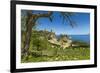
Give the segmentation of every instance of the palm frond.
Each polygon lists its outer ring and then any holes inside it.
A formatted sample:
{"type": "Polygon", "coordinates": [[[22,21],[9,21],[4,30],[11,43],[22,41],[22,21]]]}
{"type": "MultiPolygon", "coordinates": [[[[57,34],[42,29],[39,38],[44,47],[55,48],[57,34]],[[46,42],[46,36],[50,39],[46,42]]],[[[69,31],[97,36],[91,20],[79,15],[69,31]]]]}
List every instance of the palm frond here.
{"type": "Polygon", "coordinates": [[[72,19],[73,13],[67,12],[61,12],[62,17],[63,19],[63,23],[66,22],[67,22],[71,25],[72,29],[75,25],[76,27],[76,22],[72,19]]]}

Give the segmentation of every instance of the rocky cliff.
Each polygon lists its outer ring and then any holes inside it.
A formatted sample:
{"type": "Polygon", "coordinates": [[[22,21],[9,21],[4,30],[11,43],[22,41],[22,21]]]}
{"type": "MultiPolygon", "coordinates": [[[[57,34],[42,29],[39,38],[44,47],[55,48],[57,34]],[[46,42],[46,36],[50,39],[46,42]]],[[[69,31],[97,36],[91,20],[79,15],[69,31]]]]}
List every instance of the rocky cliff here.
{"type": "Polygon", "coordinates": [[[45,40],[46,38],[51,45],[52,43],[52,47],[58,46],[64,49],[71,46],[72,44],[72,40],[70,39],[69,38],[67,35],[61,35],[59,39],[57,37],[55,33],[54,32],[50,32],[45,30],[46,31],[40,30],[42,31],[34,31],[34,32],[39,34],[40,36],[41,34],[41,38],[46,37],[45,40]]]}

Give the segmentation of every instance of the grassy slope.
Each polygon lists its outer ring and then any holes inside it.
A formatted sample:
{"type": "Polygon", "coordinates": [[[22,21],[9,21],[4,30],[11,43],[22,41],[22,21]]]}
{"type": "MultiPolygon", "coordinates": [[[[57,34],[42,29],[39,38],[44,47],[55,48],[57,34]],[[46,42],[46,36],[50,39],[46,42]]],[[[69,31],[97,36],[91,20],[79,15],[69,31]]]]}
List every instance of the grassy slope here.
{"type": "MultiPolygon", "coordinates": [[[[30,45],[29,51],[30,51],[29,59],[27,60],[26,61],[23,57],[21,60],[22,63],[31,62],[37,62],[52,61],[63,61],[68,60],[66,61],[71,60],[85,60],[90,59],[90,51],[89,46],[85,47],[75,47],[77,48],[73,47],[70,47],[65,49],[61,48],[58,46],[52,48],[51,46],[53,46],[49,43],[48,42],[46,38],[45,35],[46,34],[40,33],[35,32],[37,33],[32,33],[32,35],[30,45]],[[42,36],[42,39],[39,38],[42,36]]],[[[81,44],[80,42],[79,44],[81,44]]]]}
{"type": "MultiPolygon", "coordinates": [[[[28,60],[26,61],[27,60],[22,60],[22,62],[37,62],[50,61],[63,61],[68,60],[66,61],[71,60],[85,60],[90,59],[90,55],[89,57],[90,53],[90,49],[88,48],[76,48],[72,49],[74,48],[68,48],[70,49],[58,50],[57,49],[57,54],[52,56],[36,56],[30,55],[28,60]]],[[[48,49],[47,53],[53,52],[49,50],[48,49]]]]}

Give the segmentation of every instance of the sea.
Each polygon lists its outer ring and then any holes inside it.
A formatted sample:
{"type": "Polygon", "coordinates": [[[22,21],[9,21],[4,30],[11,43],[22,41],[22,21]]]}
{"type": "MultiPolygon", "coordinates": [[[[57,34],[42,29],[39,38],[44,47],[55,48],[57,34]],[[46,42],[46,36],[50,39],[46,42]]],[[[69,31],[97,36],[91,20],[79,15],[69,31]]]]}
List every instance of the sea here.
{"type": "MultiPolygon", "coordinates": [[[[80,41],[88,43],[90,43],[90,35],[67,35],[69,36],[71,40],[76,41],[80,41]]],[[[58,39],[60,36],[61,35],[57,35],[58,39]]]]}
{"type": "Polygon", "coordinates": [[[90,43],[90,35],[69,35],[72,40],[75,41],[82,41],[88,43],[90,43]]]}

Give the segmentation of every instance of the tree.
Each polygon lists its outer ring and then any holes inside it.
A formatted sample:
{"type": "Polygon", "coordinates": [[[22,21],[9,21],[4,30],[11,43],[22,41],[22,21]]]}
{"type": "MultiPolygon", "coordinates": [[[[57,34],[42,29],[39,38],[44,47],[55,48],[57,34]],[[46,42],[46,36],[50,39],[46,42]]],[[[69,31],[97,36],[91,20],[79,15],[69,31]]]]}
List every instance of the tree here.
{"type": "MultiPolygon", "coordinates": [[[[24,47],[23,47],[23,51],[22,51],[24,53],[25,56],[28,56],[29,53],[30,38],[32,33],[32,28],[37,25],[37,21],[38,21],[38,19],[40,19],[40,18],[48,18],[52,22],[53,19],[53,14],[54,12],[51,11],[47,11],[47,12],[36,13],[38,12],[32,11],[32,10],[25,10],[25,12],[23,12],[22,17],[24,17],[25,18],[25,20],[23,20],[25,23],[22,24],[25,25],[25,41],[24,41],[24,47]],[[26,20],[26,21],[25,20],[26,20]]],[[[71,18],[71,17],[73,15],[73,13],[69,13],[69,12],[59,12],[60,16],[62,17],[63,22],[67,23],[66,22],[69,22],[70,25],[73,27],[74,25],[73,24],[75,24],[71,18]]]]}

